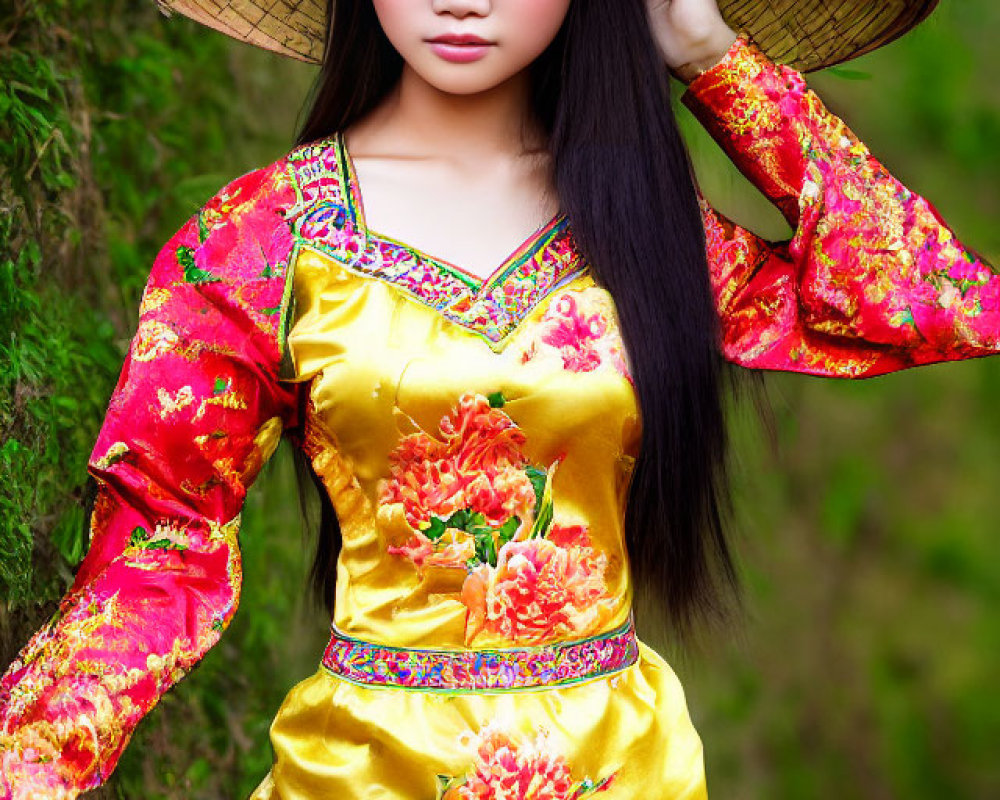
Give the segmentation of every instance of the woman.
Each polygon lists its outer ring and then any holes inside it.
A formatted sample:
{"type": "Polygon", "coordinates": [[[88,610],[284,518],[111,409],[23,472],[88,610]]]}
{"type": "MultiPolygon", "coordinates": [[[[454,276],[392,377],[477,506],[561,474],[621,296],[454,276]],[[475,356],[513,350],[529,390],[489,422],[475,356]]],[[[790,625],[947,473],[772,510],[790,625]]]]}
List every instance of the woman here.
{"type": "Polygon", "coordinates": [[[301,447],[328,507],[314,575],[333,612],[332,635],[318,671],[290,691],[271,729],[276,762],[253,797],[705,797],[701,747],[676,679],[663,659],[635,637],[631,610],[636,588],[654,592],[681,626],[700,611],[715,611],[732,573],[721,525],[726,498],[719,353],[739,365],[851,378],[1000,351],[1000,278],[954,236],[930,205],[896,182],[791,69],[780,67],[727,25],[713,0],[373,0],[338,0],[321,87],[298,144],[285,158],[230,182],[178,231],[157,257],[141,304],[140,323],[90,463],[98,488],[90,548],[56,617],[31,640],[3,678],[0,747],[6,797],[73,797],[109,775],[137,722],[216,642],[235,612],[240,585],[239,514],[246,490],[285,432],[301,447]],[[684,101],[796,229],[791,242],[769,244],[718,215],[697,192],[669,109],[665,68],[690,82],[684,101]]]}

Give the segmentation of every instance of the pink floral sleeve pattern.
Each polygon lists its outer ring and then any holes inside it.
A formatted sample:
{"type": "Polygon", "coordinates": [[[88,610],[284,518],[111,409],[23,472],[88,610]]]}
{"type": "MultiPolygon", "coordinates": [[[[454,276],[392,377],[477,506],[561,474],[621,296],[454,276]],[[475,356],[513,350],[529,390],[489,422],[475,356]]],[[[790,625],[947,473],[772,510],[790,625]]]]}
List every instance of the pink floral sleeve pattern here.
{"type": "Polygon", "coordinates": [[[295,415],[295,395],[275,381],[280,357],[277,331],[283,305],[285,226],[274,224],[283,178],[277,168],[266,168],[234,180],[182,226],[156,257],[143,297],[138,326],[87,469],[98,483],[89,550],[56,614],[26,645],[0,681],[0,798],[71,798],[104,782],[113,770],[137,723],[215,644],[235,613],[242,580],[237,537],[244,494],[295,415]]]}
{"type": "Polygon", "coordinates": [[[828,111],[797,70],[771,62],[753,43],[740,36],[719,63],[693,80],[682,99],[745,175],[781,210],[796,231],[790,241],[771,244],[728,220],[699,196],[705,223],[710,270],[721,320],[723,353],[730,360],[748,367],[795,371],[833,377],[866,377],[927,363],[1000,353],[1000,276],[992,265],[958,241],[937,210],[894,178],[837,116],[828,111]]]}

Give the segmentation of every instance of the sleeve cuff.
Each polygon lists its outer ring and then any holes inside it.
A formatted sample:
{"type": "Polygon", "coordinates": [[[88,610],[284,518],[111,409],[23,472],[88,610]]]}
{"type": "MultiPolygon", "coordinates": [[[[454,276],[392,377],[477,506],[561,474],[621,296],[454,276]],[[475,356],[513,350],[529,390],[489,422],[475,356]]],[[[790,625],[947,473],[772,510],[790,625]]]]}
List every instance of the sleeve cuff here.
{"type": "Polygon", "coordinates": [[[710,83],[713,77],[739,69],[741,64],[756,64],[761,67],[768,66],[773,66],[773,62],[746,33],[741,31],[721,59],[712,66],[706,69],[695,70],[687,84],[688,92],[695,93],[699,92],[705,83],[710,83]]]}
{"type": "Polygon", "coordinates": [[[809,91],[803,76],[793,68],[775,63],[742,31],[721,60],[691,81],[681,100],[730,157],[739,169],[768,197],[773,201],[790,221],[796,218],[799,193],[804,165],[802,137],[807,137],[809,126],[820,110],[809,91]]]}

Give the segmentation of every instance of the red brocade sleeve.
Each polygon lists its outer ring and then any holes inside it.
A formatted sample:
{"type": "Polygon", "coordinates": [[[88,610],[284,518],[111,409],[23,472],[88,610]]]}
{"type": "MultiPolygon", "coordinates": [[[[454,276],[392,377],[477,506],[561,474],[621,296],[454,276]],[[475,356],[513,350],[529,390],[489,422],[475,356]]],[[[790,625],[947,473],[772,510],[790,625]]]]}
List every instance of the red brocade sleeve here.
{"type": "Polygon", "coordinates": [[[1000,276],[995,268],[959,242],[932,204],[907,189],[886,170],[838,117],[829,112],[798,71],[771,62],[753,43],[740,36],[720,62],[693,80],[682,99],[744,174],[783,212],[795,231],[789,242],[769,243],[720,215],[699,195],[705,224],[710,272],[721,320],[723,353],[729,360],[750,367],[841,377],[867,377],[926,363],[1000,353],[1000,276]]]}
{"type": "Polygon", "coordinates": [[[215,644],[235,613],[242,580],[237,536],[244,495],[286,428],[296,424],[292,384],[277,384],[284,270],[290,235],[276,213],[284,181],[279,165],[249,173],[226,186],[172,237],[155,259],[142,300],[138,326],[87,468],[99,485],[87,553],[56,614],[26,645],[0,681],[0,798],[70,798],[103,782],[112,771],[136,724],[215,644]]]}

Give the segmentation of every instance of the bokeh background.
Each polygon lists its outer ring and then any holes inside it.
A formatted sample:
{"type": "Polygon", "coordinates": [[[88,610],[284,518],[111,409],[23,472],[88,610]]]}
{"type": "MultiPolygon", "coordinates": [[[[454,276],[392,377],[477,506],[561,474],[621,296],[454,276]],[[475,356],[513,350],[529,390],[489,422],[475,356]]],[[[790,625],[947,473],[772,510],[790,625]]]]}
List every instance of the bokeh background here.
{"type": "MultiPolygon", "coordinates": [[[[789,375],[766,376],[773,426],[763,426],[751,403],[733,407],[737,518],[735,536],[747,587],[746,612],[739,624],[685,651],[649,630],[645,637],[670,657],[687,688],[689,704],[705,743],[710,792],[714,799],[1000,798],[1000,379],[1000,358],[925,367],[867,381],[836,381],[789,375]]],[[[289,149],[316,69],[233,42],[178,17],[167,19],[145,0],[12,0],[0,10],[0,666],[5,666],[54,609],[85,547],[81,523],[85,465],[135,325],[140,296],[154,255],[181,223],[226,181],[278,158],[289,149]]],[[[95,798],[244,798],[267,771],[271,758],[267,727],[289,687],[317,669],[328,621],[305,597],[305,575],[312,547],[299,521],[290,455],[284,443],[248,497],[243,534],[244,591],[239,612],[220,644],[142,723],[111,782],[95,798]]],[[[811,84],[896,176],[935,204],[963,241],[1000,265],[1000,5],[991,0],[945,0],[928,23],[878,52],[809,78],[811,84]]],[[[743,178],[682,106],[677,109],[703,188],[719,209],[771,239],[790,235],[781,217],[743,178]]]]}

